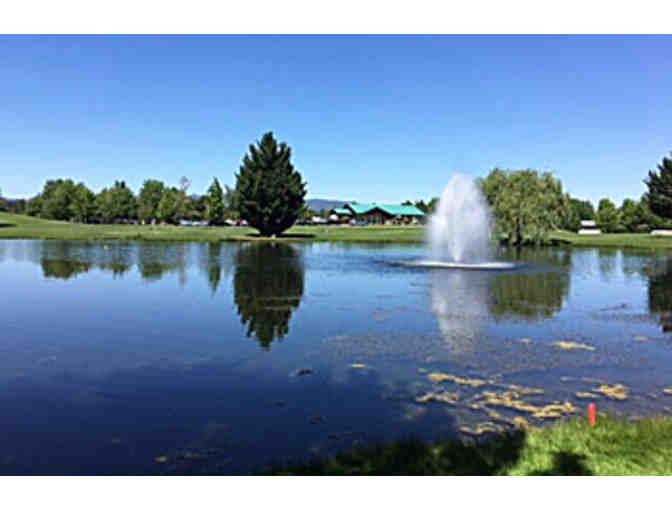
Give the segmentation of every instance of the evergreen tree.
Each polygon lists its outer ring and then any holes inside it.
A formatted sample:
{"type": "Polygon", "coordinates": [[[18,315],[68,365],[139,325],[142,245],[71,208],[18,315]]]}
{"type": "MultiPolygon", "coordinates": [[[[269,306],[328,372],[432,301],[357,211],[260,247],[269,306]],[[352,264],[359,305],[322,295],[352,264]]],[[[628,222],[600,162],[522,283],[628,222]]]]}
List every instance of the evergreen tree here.
{"type": "Polygon", "coordinates": [[[272,132],[268,132],[262,138],[261,142],[249,146],[249,153],[244,156],[242,164],[236,177],[237,181],[234,196],[234,206],[239,213],[241,218],[247,221],[249,225],[259,230],[262,236],[279,235],[294,224],[304,209],[306,192],[305,185],[299,172],[295,170],[291,162],[291,149],[284,143],[277,144],[272,132]]]}
{"type": "Polygon", "coordinates": [[[217,178],[215,177],[207,192],[205,199],[206,208],[205,209],[205,218],[208,223],[212,225],[221,225],[224,221],[225,208],[223,191],[217,178]]]}
{"type": "Polygon", "coordinates": [[[649,188],[648,197],[650,210],[655,214],[663,218],[672,219],[672,159],[664,157],[661,164],[657,165],[657,171],[649,171],[648,178],[644,182],[649,188]]]}

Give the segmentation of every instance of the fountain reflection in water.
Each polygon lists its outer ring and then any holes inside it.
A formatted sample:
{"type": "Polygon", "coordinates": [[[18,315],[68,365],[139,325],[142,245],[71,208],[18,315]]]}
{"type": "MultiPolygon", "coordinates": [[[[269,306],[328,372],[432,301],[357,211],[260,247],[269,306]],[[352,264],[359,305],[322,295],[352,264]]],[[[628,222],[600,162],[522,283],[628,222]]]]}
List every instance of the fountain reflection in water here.
{"type": "Polygon", "coordinates": [[[472,355],[477,349],[477,341],[481,335],[484,324],[489,315],[488,302],[488,285],[492,275],[488,273],[457,271],[445,271],[437,270],[431,272],[431,282],[430,293],[432,310],[437,319],[439,328],[445,344],[454,356],[472,355]]]}

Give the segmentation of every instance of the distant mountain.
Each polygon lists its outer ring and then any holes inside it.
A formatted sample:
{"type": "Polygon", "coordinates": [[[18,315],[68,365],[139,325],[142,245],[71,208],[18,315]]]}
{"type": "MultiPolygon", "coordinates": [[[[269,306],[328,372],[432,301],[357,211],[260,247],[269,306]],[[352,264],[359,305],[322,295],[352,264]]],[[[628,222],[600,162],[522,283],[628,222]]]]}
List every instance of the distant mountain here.
{"type": "Polygon", "coordinates": [[[326,199],[307,199],[306,202],[307,207],[314,211],[318,212],[323,209],[327,210],[341,207],[349,202],[344,201],[332,200],[326,199]]]}

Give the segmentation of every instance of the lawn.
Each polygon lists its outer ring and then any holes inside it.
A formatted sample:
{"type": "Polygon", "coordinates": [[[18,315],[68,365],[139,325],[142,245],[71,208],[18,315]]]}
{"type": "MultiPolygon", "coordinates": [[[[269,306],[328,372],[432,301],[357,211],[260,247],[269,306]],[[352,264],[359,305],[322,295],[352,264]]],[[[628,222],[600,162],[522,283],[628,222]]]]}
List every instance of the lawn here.
{"type": "MultiPolygon", "coordinates": [[[[198,227],[122,225],[90,225],[40,219],[28,216],[0,213],[0,239],[48,239],[69,240],[200,241],[206,242],[260,240],[255,229],[242,227],[198,227]]],[[[393,226],[346,227],[336,226],[296,226],[274,241],[335,241],[415,243],[424,240],[424,228],[416,226],[401,227],[393,226]]]]}
{"type": "MultiPolygon", "coordinates": [[[[206,242],[268,240],[258,236],[255,229],[240,227],[197,227],[121,225],[92,225],[46,220],[23,215],[0,213],[0,239],[47,239],[70,240],[187,241],[206,242]]],[[[293,227],[274,241],[300,241],[422,243],[425,238],[424,228],[417,226],[388,226],[344,227],[336,226],[299,226],[293,227]]],[[[632,248],[653,250],[672,249],[672,237],[652,236],[648,234],[605,234],[597,236],[580,236],[574,233],[565,231],[556,231],[551,236],[551,242],[576,246],[597,247],[632,248]]]]}
{"type": "Polygon", "coordinates": [[[631,248],[656,250],[663,249],[672,249],[672,236],[653,236],[649,234],[612,234],[590,235],[579,235],[575,233],[566,231],[558,231],[551,234],[551,240],[557,242],[570,244],[574,246],[597,247],[631,248]]]}
{"type": "Polygon", "coordinates": [[[668,475],[672,474],[672,419],[659,417],[630,422],[599,416],[596,428],[590,428],[585,418],[559,422],[552,425],[513,432],[507,435],[476,441],[470,444],[455,440],[430,443],[412,440],[407,440],[356,449],[350,452],[300,465],[277,467],[264,474],[289,475],[668,475]]]}

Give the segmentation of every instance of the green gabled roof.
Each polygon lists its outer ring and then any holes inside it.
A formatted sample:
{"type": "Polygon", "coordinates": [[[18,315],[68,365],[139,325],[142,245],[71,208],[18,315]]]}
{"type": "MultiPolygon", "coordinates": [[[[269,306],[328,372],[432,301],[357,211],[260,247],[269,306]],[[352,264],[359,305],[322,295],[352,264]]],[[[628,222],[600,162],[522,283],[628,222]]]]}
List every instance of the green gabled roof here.
{"type": "Polygon", "coordinates": [[[379,205],[378,208],[386,212],[391,215],[395,216],[399,215],[406,216],[424,216],[424,213],[418,209],[414,206],[410,205],[379,205]]]}
{"type": "Polygon", "coordinates": [[[350,215],[352,214],[350,210],[343,208],[336,208],[331,211],[335,214],[340,215],[350,215]]]}
{"type": "Polygon", "coordinates": [[[360,203],[347,203],[347,207],[351,208],[356,214],[364,214],[370,211],[376,207],[376,204],[360,203]]]}
{"type": "Polygon", "coordinates": [[[410,205],[392,205],[369,203],[350,203],[346,205],[351,208],[356,214],[365,214],[377,208],[393,216],[416,216],[421,217],[425,215],[425,214],[414,206],[410,205]]]}

